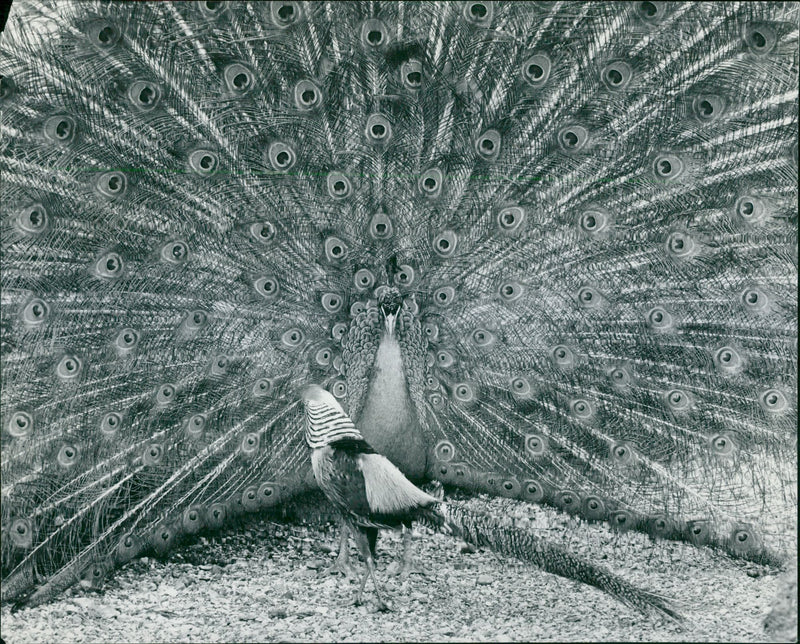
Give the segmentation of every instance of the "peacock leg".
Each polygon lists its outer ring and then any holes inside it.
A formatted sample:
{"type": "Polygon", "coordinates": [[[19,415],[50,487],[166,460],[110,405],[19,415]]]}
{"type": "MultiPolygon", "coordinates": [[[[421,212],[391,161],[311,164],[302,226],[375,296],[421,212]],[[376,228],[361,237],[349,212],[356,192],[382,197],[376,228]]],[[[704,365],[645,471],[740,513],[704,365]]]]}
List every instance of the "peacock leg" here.
{"type": "Polygon", "coordinates": [[[403,579],[408,578],[410,574],[424,574],[423,570],[416,566],[415,562],[413,542],[413,533],[410,526],[403,526],[403,550],[402,561],[397,570],[396,574],[403,579]]]}

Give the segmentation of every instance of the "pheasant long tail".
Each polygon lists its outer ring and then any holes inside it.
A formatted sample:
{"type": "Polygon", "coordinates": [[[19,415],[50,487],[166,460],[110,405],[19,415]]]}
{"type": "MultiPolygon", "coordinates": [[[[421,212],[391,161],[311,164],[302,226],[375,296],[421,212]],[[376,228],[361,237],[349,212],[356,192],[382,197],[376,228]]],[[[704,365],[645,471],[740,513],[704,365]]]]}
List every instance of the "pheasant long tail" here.
{"type": "Polygon", "coordinates": [[[478,547],[487,547],[500,554],[529,562],[546,572],[594,586],[606,592],[623,603],[646,614],[659,614],[679,621],[683,619],[669,599],[635,586],[621,577],[566,550],[558,544],[541,538],[530,531],[513,525],[506,525],[487,515],[471,511],[458,504],[441,502],[432,511],[424,513],[419,522],[433,528],[449,532],[478,547]]]}

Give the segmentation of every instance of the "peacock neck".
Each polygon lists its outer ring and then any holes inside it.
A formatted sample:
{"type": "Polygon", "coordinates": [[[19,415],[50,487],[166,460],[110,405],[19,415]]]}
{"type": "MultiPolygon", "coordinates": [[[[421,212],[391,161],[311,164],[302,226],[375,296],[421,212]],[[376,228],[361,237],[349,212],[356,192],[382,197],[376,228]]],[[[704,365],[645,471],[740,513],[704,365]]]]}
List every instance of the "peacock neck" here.
{"type": "Polygon", "coordinates": [[[395,336],[384,332],[379,344],[373,369],[373,375],[361,415],[357,423],[366,441],[392,461],[408,478],[419,479],[425,477],[427,448],[417,414],[409,394],[400,346],[395,336]]]}

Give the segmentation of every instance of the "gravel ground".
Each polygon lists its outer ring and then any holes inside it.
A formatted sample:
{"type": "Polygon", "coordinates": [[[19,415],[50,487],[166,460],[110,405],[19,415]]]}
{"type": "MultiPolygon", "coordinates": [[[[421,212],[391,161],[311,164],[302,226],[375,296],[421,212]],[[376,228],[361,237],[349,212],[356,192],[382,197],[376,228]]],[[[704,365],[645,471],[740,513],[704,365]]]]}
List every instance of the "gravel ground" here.
{"type": "MultiPolygon", "coordinates": [[[[776,570],[733,560],[711,551],[673,542],[653,542],[643,534],[616,534],[603,525],[589,525],[550,511],[514,501],[482,498],[469,501],[476,508],[488,507],[495,515],[529,516],[532,527],[602,563],[636,584],[674,599],[687,620],[683,627],[667,620],[643,616],[594,588],[546,573],[488,551],[464,552],[463,543],[446,536],[417,529],[415,543],[419,571],[404,580],[394,575],[403,548],[400,533],[383,532],[378,547],[378,571],[393,609],[387,613],[377,612],[371,582],[367,582],[366,605],[352,606],[357,584],[328,571],[337,542],[331,525],[302,526],[263,518],[184,547],[162,562],[147,558],[129,564],[110,580],[101,594],[76,587],[51,604],[12,613],[7,606],[2,609],[2,637],[6,644],[57,642],[243,642],[278,641],[786,641],[796,640],[797,594],[776,570]],[[780,606],[767,620],[770,630],[765,634],[764,623],[773,605],[780,606]]],[[[783,576],[794,580],[794,571],[783,576]]]]}

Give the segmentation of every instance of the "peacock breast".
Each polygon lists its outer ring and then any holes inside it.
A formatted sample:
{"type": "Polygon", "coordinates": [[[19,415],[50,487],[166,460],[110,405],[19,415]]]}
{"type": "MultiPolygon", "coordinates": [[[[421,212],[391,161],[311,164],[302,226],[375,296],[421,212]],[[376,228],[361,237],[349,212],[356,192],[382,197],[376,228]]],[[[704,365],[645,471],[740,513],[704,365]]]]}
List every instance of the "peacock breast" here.
{"type": "Polygon", "coordinates": [[[364,405],[357,424],[366,441],[398,467],[409,479],[422,479],[426,471],[427,445],[415,408],[410,397],[400,346],[395,336],[384,333],[379,344],[364,405]]]}

